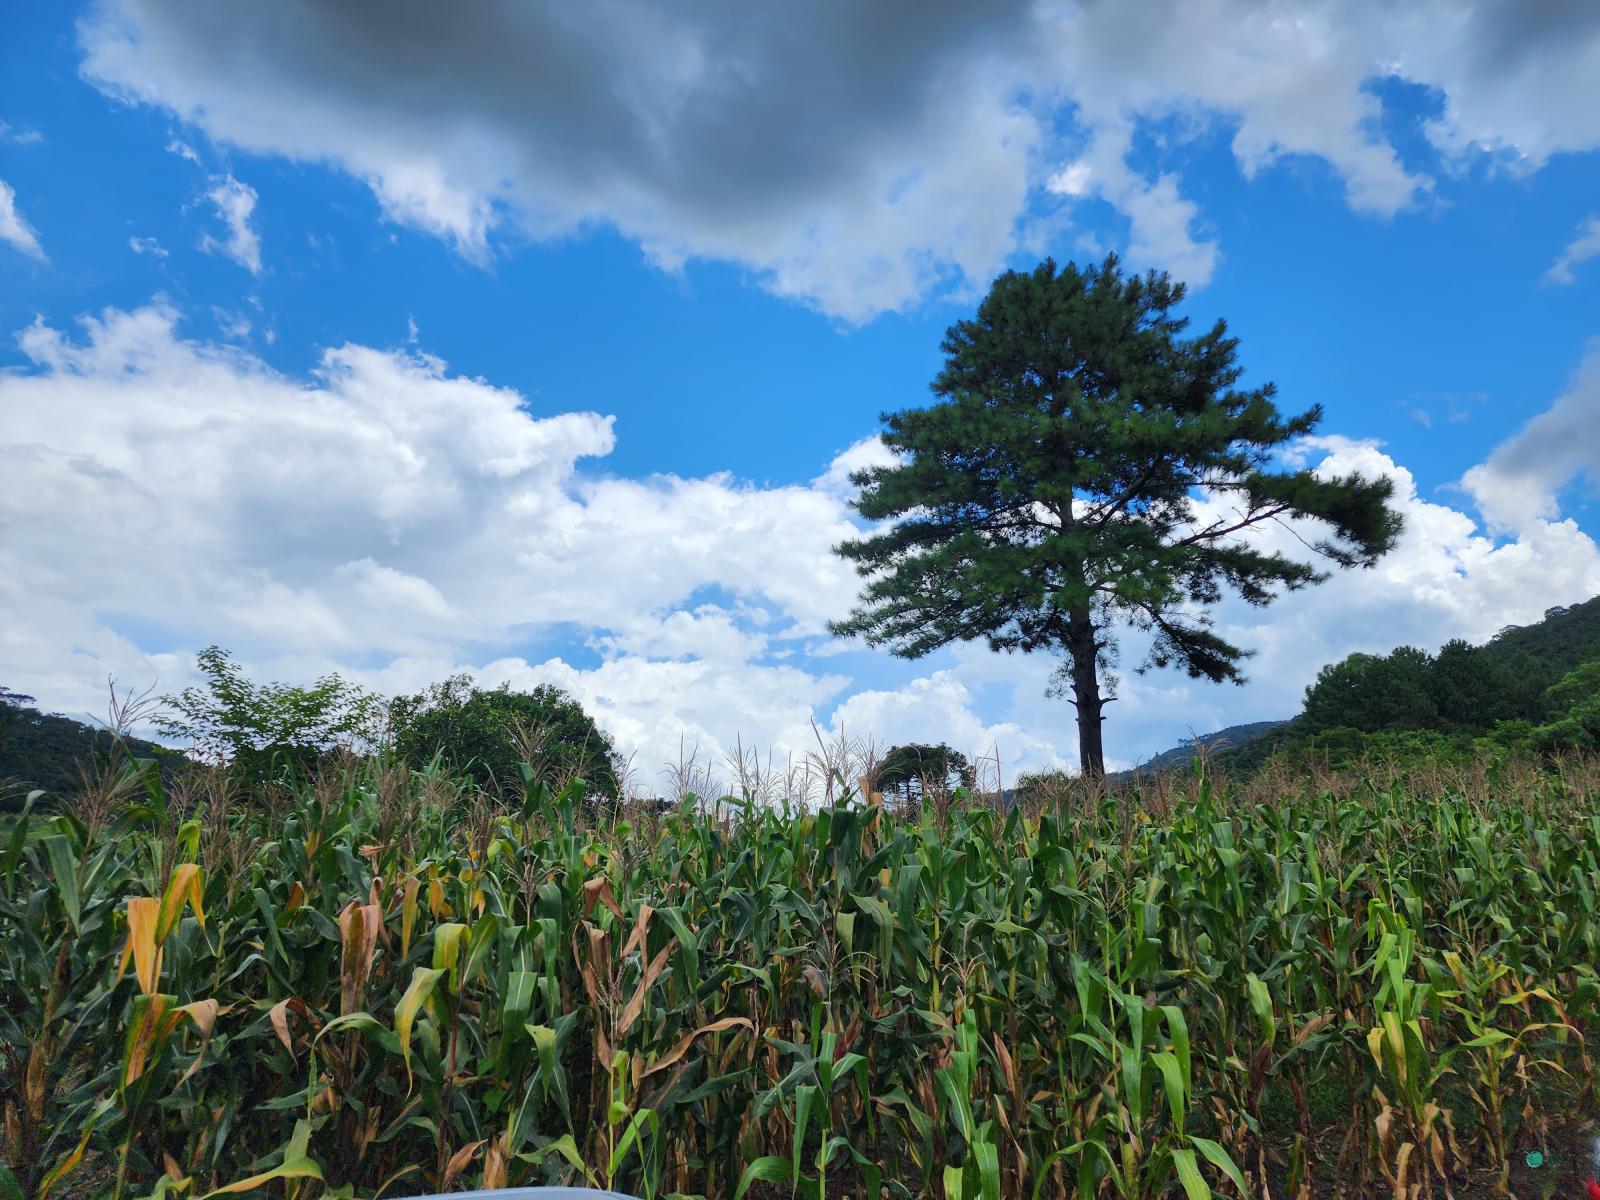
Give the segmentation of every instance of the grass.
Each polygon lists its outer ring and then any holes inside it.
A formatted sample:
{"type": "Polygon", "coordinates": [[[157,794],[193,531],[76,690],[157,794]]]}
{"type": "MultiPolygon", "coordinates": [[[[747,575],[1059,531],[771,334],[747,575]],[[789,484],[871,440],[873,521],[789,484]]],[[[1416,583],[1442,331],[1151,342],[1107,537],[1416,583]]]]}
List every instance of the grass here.
{"type": "Polygon", "coordinates": [[[300,1197],[401,1195],[474,1186],[583,1182],[648,1196],[1141,1197],[1349,1191],[1427,1197],[1468,1180],[1503,1190],[1520,1155],[1593,1100],[1600,849],[1600,772],[1590,765],[1399,778],[1382,771],[1226,787],[1201,777],[1116,797],[1067,788],[1025,813],[952,803],[904,814],[849,794],[814,811],[731,800],[587,817],[579,786],[489,798],[455,779],[356,761],[248,798],[211,776],[170,795],[135,762],[50,814],[33,813],[0,847],[0,1028],[5,1158],[24,1195],[205,1196],[220,1188],[300,1197]]]}

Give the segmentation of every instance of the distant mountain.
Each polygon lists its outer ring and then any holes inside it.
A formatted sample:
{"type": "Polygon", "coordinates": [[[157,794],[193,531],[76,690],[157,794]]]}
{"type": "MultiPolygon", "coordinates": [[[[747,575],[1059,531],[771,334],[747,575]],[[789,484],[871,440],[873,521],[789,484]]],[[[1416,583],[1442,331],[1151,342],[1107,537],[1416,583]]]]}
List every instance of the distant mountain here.
{"type": "Polygon", "coordinates": [[[1186,767],[1192,762],[1198,745],[1209,752],[1235,749],[1255,741],[1287,724],[1287,720],[1269,720],[1231,726],[1210,734],[1198,736],[1154,756],[1140,765],[1132,772],[1122,772],[1123,775],[1169,770],[1186,767]]]}
{"type": "Polygon", "coordinates": [[[1540,622],[1527,626],[1505,626],[1483,648],[1494,654],[1527,654],[1544,662],[1559,676],[1600,655],[1600,595],[1587,601],[1570,606],[1559,606],[1548,609],[1540,622]]]}
{"type": "MultiPolygon", "coordinates": [[[[19,807],[27,793],[39,788],[59,795],[79,788],[84,771],[92,770],[98,758],[106,754],[115,744],[111,732],[67,717],[8,701],[0,704],[0,810],[19,807]]],[[[179,752],[142,739],[129,739],[125,749],[136,757],[169,760],[180,766],[189,761],[179,752]]]]}

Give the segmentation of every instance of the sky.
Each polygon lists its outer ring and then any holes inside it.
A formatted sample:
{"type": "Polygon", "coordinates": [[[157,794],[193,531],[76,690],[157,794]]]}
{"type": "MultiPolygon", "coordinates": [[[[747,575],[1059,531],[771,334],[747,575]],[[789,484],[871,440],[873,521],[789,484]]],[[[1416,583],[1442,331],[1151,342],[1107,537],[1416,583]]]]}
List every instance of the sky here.
{"type": "Polygon", "coordinates": [[[1045,693],[1054,662],[959,645],[910,663],[828,635],[860,584],[831,547],[859,531],[849,472],[880,460],[880,414],[926,403],[942,337],[1005,269],[1106,255],[1186,281],[1194,324],[1227,318],[1251,383],[1274,380],[1284,409],[1324,406],[1324,422],[1289,461],[1393,478],[1407,533],[1382,563],[1256,610],[1225,599],[1217,627],[1254,651],[1243,688],[1136,670],[1143,648],[1128,632],[1106,734],[1108,759],[1122,766],[1226,724],[1292,715],[1319,668],[1352,652],[1478,639],[1600,592],[1600,6],[1578,3],[1053,2],[668,6],[621,0],[575,5],[110,0],[81,7],[20,0],[0,17],[0,680],[67,714],[103,711],[106,680],[171,692],[192,681],[195,652],[222,644],[257,678],[303,683],[332,670],[391,696],[468,669],[486,684],[559,684],[587,706],[646,780],[688,751],[714,763],[751,746],[783,763],[832,738],[943,741],[1017,771],[1076,764],[1072,709],[1045,693]]]}

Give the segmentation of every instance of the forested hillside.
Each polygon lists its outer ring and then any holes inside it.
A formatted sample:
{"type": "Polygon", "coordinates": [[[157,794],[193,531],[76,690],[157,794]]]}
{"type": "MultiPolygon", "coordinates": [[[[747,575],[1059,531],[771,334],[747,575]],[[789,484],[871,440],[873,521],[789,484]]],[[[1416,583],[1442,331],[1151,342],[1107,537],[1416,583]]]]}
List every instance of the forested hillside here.
{"type": "MultiPolygon", "coordinates": [[[[80,782],[82,770],[112,748],[113,736],[109,731],[57,714],[46,713],[23,702],[31,699],[0,689],[0,811],[18,806],[29,791],[39,789],[62,793],[74,791],[80,782]]],[[[180,764],[186,761],[180,753],[142,739],[130,738],[125,748],[136,757],[164,758],[180,764]]]]}
{"type": "Polygon", "coordinates": [[[1308,690],[1299,716],[1246,745],[1218,754],[1218,764],[1233,772],[1251,772],[1272,757],[1340,762],[1374,754],[1441,761],[1475,752],[1544,753],[1594,749],[1600,746],[1600,601],[1598,597],[1574,606],[1550,608],[1540,622],[1524,627],[1508,626],[1482,647],[1455,639],[1433,654],[1405,645],[1386,655],[1354,654],[1323,669],[1308,690]]]}
{"type": "Polygon", "coordinates": [[[1404,645],[1387,655],[1355,654],[1324,668],[1308,691],[1303,711],[1292,719],[1237,725],[1181,744],[1151,758],[1138,769],[1142,772],[1187,768],[1199,744],[1219,766],[1235,773],[1254,771],[1273,756],[1314,754],[1338,760],[1370,753],[1422,752],[1448,755],[1470,751],[1476,739],[1497,736],[1506,748],[1538,749],[1583,748],[1587,739],[1585,717],[1572,715],[1591,701],[1587,675],[1578,669],[1600,658],[1600,596],[1581,603],[1549,608],[1538,623],[1505,627],[1482,646],[1452,640],[1435,655],[1404,645]]]}
{"type": "Polygon", "coordinates": [[[1269,720],[1230,726],[1211,734],[1199,736],[1160,753],[1141,764],[1136,770],[1140,772],[1161,771],[1187,767],[1192,761],[1198,749],[1212,753],[1241,748],[1260,739],[1287,724],[1287,720],[1269,720]]]}
{"type": "Polygon", "coordinates": [[[1549,608],[1540,622],[1527,626],[1505,626],[1484,648],[1497,655],[1528,654],[1563,674],[1600,654],[1600,595],[1587,601],[1567,607],[1549,608]]]}

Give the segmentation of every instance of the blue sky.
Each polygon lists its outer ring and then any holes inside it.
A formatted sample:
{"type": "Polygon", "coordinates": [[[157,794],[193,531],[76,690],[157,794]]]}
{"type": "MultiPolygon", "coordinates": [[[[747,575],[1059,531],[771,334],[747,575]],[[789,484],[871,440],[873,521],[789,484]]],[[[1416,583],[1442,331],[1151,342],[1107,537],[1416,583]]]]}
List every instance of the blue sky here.
{"type": "Polygon", "coordinates": [[[822,625],[847,609],[854,584],[826,550],[851,527],[844,467],[866,460],[879,412],[924,402],[942,335],[1004,267],[1117,252],[1191,280],[1194,321],[1228,318],[1252,380],[1276,380],[1284,407],[1325,406],[1324,439],[1299,450],[1309,461],[1395,473],[1412,527],[1382,568],[1259,613],[1225,605],[1218,619],[1260,652],[1245,690],[1126,673],[1107,748],[1126,763],[1221,723],[1287,714],[1317,667],[1352,650],[1475,637],[1600,591],[1595,479],[1600,433],[1600,19],[1515,5],[1446,5],[1447,25],[1358,3],[1333,25],[1318,6],[1216,3],[1207,19],[1164,5],[928,5],[912,30],[860,8],[750,17],[732,4],[674,16],[628,5],[545,13],[491,5],[439,29],[424,7],[262,5],[227,19],[188,3],[127,0],[79,9],[33,2],[9,9],[0,48],[0,448],[10,461],[3,563],[10,631],[0,636],[0,680],[69,712],[92,706],[105,678],[181,685],[195,649],[218,640],[259,672],[291,679],[337,668],[391,693],[465,667],[493,680],[561,682],[593,708],[649,774],[682,743],[721,758],[739,738],[787,757],[808,751],[812,732],[949,740],[1015,767],[1072,761],[1070,709],[1042,695],[1050,665],[961,648],[912,664],[830,641],[822,625]]]}

